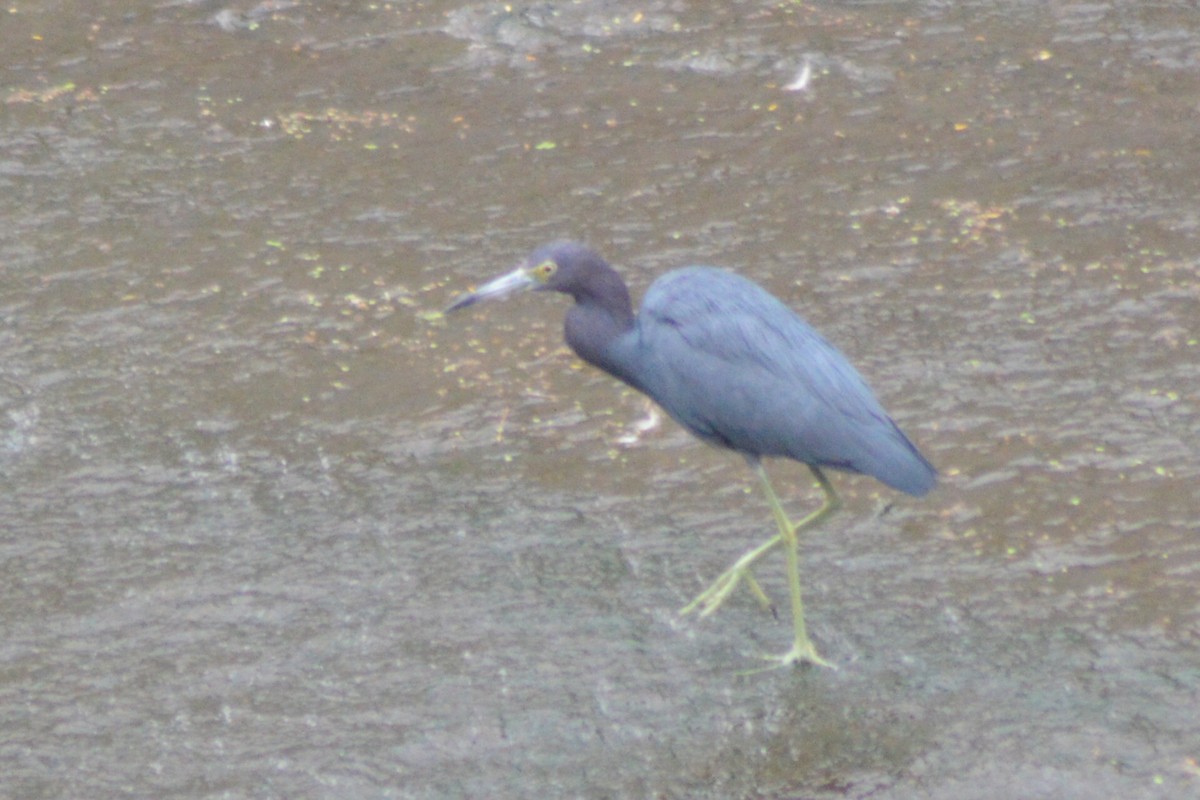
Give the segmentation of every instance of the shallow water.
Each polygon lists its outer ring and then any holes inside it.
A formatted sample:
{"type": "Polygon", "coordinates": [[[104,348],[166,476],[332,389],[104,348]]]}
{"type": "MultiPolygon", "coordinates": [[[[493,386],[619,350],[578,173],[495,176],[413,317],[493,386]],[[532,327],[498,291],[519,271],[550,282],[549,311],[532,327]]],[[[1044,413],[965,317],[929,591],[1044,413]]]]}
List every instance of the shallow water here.
{"type": "MultiPolygon", "coordinates": [[[[463,3],[168,3],[10,4],[0,22],[5,67],[0,87],[0,543],[0,794],[15,797],[434,797],[1177,798],[1200,791],[1198,471],[1200,21],[1188,4],[892,3],[463,3]],[[840,671],[798,669],[738,677],[758,653],[786,648],[790,630],[743,593],[702,623],[675,612],[742,551],[771,533],[770,516],[740,458],[703,447],[667,420],[644,431],[645,401],[576,361],[561,343],[562,298],[529,297],[444,320],[438,312],[459,291],[508,267],[536,243],[564,235],[589,240],[611,258],[638,294],[661,272],[686,263],[721,263],[759,280],[824,331],[866,374],[889,409],[944,473],[941,487],[920,502],[839,474],[846,509],[802,543],[812,636],[840,671]],[[787,91],[807,65],[807,87],[787,91]]],[[[770,465],[796,514],[817,500],[800,466],[770,465]]],[[[785,597],[780,558],[759,571],[772,597],[785,597]]]]}

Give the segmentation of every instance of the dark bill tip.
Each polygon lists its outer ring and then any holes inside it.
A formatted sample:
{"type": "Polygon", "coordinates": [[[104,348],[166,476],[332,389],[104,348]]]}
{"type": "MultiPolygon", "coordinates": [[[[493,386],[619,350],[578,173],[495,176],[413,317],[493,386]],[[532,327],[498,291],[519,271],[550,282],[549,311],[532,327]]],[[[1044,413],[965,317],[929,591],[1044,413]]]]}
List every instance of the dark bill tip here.
{"type": "Polygon", "coordinates": [[[475,293],[467,293],[459,297],[449,306],[445,309],[444,313],[451,313],[478,303],[480,298],[475,293]]]}
{"type": "Polygon", "coordinates": [[[458,298],[447,308],[445,313],[449,313],[475,304],[482,301],[502,298],[512,294],[534,288],[538,285],[528,269],[519,268],[511,272],[494,279],[474,291],[463,295],[458,298]]]}

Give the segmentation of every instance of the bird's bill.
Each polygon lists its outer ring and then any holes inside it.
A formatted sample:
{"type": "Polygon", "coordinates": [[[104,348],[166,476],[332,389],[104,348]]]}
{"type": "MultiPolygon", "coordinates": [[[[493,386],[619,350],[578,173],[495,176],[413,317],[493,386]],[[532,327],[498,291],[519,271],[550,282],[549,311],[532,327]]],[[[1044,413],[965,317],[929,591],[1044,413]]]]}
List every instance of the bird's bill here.
{"type": "Polygon", "coordinates": [[[503,298],[512,294],[535,288],[539,285],[528,268],[522,267],[497,278],[485,284],[474,291],[461,296],[446,309],[446,314],[475,304],[484,301],[503,298]]]}

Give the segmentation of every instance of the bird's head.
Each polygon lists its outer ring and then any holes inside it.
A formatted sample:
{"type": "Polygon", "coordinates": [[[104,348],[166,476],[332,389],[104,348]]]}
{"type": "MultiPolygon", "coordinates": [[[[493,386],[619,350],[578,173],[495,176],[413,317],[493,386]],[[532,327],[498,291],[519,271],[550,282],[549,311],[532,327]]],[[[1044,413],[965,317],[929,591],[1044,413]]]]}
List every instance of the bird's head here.
{"type": "Polygon", "coordinates": [[[556,241],[537,248],[514,270],[489,281],[474,291],[460,296],[446,311],[452,312],[482,301],[503,298],[520,292],[549,290],[569,294],[578,301],[594,293],[601,282],[606,282],[616,275],[599,254],[582,244],[568,241],[556,241]]]}

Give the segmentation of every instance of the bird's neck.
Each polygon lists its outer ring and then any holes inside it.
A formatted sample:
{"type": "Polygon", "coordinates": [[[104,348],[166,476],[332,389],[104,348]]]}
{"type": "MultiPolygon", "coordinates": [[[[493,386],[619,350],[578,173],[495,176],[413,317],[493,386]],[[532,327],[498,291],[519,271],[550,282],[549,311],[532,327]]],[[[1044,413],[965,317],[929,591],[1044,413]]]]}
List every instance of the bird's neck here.
{"type": "Polygon", "coordinates": [[[611,303],[604,305],[585,299],[578,300],[567,312],[565,323],[565,336],[568,343],[578,356],[589,363],[627,381],[623,367],[622,348],[618,347],[622,339],[633,332],[635,324],[632,310],[626,291],[623,295],[625,300],[624,307],[619,307],[611,303]]]}

